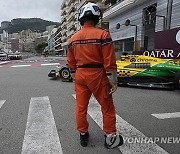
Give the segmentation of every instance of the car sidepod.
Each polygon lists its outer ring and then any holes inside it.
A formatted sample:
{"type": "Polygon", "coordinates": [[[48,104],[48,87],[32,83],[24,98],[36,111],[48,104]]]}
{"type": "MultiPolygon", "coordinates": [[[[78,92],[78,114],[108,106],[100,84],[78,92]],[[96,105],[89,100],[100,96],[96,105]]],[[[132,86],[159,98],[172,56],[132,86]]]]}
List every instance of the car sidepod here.
{"type": "Polygon", "coordinates": [[[179,74],[176,73],[180,71],[180,61],[176,60],[169,60],[165,59],[157,58],[141,55],[125,55],[127,56],[122,56],[120,60],[117,60],[117,69],[118,83],[120,84],[138,86],[146,87],[163,88],[168,88],[173,89],[175,83],[176,84],[180,82],[178,81],[179,74]],[[176,78],[174,77],[177,76],[176,78]]]}

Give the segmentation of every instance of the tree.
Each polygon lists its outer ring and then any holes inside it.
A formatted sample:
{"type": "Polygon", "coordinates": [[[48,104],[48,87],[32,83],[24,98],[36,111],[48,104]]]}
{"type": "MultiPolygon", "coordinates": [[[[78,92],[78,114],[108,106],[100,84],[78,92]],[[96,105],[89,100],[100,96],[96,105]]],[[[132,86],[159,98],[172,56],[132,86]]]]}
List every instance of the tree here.
{"type": "Polygon", "coordinates": [[[42,54],[43,51],[48,44],[44,42],[39,44],[35,47],[36,52],[42,54]]]}

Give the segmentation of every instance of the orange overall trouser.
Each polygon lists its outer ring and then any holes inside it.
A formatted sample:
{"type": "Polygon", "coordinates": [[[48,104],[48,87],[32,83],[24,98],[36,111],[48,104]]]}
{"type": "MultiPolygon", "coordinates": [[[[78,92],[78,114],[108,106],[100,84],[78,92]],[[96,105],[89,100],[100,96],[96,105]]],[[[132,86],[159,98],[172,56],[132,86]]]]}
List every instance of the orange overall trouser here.
{"type": "Polygon", "coordinates": [[[109,94],[110,90],[110,86],[109,81],[103,68],[79,68],[76,70],[75,77],[75,81],[76,101],[76,118],[77,130],[80,132],[87,132],[88,130],[88,126],[89,126],[86,115],[87,115],[87,111],[89,100],[91,96],[92,93],[101,106],[101,110],[103,115],[103,129],[105,133],[115,133],[116,131],[116,125],[115,108],[113,102],[112,96],[113,95],[109,94]]]}

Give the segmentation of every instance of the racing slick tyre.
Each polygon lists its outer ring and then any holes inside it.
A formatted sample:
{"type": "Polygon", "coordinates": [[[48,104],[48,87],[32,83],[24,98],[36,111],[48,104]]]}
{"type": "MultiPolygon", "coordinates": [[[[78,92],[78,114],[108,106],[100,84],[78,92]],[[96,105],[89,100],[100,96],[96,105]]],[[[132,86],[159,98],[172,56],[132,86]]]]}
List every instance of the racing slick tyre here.
{"type": "Polygon", "coordinates": [[[180,72],[177,72],[174,79],[174,83],[176,88],[179,89],[180,89],[180,72]]]}
{"type": "Polygon", "coordinates": [[[70,72],[68,68],[65,67],[63,68],[58,72],[60,72],[60,76],[63,82],[64,81],[72,81],[72,78],[70,72]]]}

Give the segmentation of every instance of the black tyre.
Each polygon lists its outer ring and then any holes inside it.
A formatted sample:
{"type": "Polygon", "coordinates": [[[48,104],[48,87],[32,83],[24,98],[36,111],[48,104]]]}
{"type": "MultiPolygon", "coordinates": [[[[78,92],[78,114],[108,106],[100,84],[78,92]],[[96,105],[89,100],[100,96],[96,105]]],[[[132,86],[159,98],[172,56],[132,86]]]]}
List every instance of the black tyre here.
{"type": "Polygon", "coordinates": [[[174,79],[174,83],[176,88],[179,89],[180,89],[180,72],[177,72],[174,79]]]}
{"type": "Polygon", "coordinates": [[[60,71],[60,76],[62,80],[70,81],[72,79],[69,69],[65,67],[66,68],[62,68],[60,71]]]}

